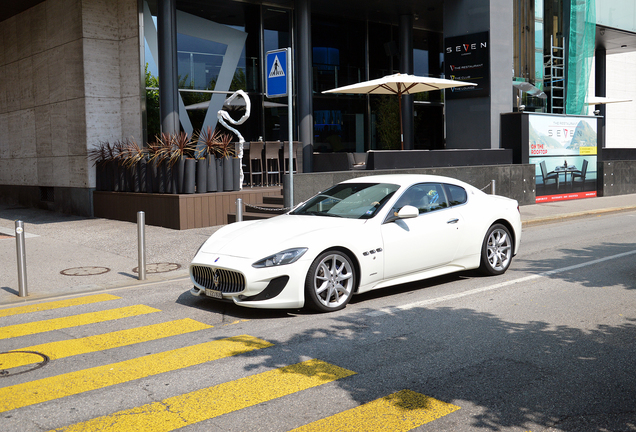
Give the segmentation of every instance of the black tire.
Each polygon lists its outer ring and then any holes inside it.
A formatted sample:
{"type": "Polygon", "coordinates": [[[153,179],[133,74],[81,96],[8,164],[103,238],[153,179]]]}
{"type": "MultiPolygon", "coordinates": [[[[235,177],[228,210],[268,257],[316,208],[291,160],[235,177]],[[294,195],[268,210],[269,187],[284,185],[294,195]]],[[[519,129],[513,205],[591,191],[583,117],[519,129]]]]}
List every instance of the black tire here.
{"type": "Polygon", "coordinates": [[[352,261],[347,254],[338,250],[328,250],[316,258],[310,267],[307,274],[305,285],[305,305],[313,309],[322,312],[331,312],[343,309],[347,305],[351,298],[356,285],[357,279],[355,268],[352,261]]]}
{"type": "Polygon", "coordinates": [[[481,261],[480,270],[487,275],[500,275],[506,272],[510,265],[513,257],[513,241],[508,228],[501,224],[494,224],[489,229],[483,241],[481,253],[481,261]]]}

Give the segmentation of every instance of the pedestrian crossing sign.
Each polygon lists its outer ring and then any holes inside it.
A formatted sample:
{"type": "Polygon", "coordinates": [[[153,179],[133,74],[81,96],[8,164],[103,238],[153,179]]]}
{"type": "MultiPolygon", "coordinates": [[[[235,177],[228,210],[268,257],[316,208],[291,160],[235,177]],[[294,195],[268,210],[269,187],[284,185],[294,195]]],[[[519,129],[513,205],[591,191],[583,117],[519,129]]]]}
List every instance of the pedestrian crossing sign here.
{"type": "Polygon", "coordinates": [[[287,95],[287,57],[288,53],[287,49],[281,49],[277,50],[269,51],[266,54],[266,97],[281,97],[287,95]]]}
{"type": "Polygon", "coordinates": [[[285,76],[285,72],[279,60],[279,56],[275,56],[273,64],[268,77],[271,78],[285,76]]]}

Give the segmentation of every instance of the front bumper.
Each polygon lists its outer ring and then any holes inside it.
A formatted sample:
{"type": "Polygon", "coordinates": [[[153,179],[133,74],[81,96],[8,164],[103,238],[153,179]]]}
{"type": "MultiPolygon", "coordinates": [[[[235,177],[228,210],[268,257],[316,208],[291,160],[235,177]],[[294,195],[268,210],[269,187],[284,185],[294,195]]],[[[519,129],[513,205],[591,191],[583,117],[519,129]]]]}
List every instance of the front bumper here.
{"type": "Polygon", "coordinates": [[[254,268],[251,261],[241,258],[199,253],[192,262],[190,266],[190,276],[194,286],[191,290],[192,295],[205,296],[205,288],[213,290],[222,295],[222,300],[230,300],[239,305],[248,307],[277,309],[292,308],[300,308],[304,306],[304,290],[305,276],[310,263],[305,261],[299,261],[292,264],[267,268],[254,268]]]}

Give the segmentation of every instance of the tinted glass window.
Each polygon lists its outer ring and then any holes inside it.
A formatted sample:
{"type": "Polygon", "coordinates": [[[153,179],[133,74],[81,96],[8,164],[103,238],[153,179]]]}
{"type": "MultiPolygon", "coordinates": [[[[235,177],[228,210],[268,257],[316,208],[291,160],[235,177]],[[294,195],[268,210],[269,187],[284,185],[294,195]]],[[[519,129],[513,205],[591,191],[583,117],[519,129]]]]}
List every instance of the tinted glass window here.
{"type": "Polygon", "coordinates": [[[406,190],[396,203],[393,209],[394,214],[407,204],[418,208],[420,214],[449,207],[441,184],[426,183],[415,185],[406,190]]]}
{"type": "Polygon", "coordinates": [[[461,187],[453,185],[445,185],[447,189],[450,205],[453,206],[463,204],[467,201],[467,194],[465,190],[461,187]]]}

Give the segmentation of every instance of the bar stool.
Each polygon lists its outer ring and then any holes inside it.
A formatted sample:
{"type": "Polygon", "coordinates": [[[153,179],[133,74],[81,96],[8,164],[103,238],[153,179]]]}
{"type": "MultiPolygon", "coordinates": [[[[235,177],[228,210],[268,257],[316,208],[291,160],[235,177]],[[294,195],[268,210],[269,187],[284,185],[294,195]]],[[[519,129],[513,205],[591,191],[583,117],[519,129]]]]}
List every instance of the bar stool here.
{"type": "Polygon", "coordinates": [[[279,158],[280,142],[276,141],[273,142],[269,141],[265,143],[265,157],[267,180],[267,184],[272,185],[271,180],[275,175],[277,179],[276,185],[280,183],[280,167],[279,158]]]}
{"type": "Polygon", "coordinates": [[[262,159],[263,155],[264,143],[261,141],[250,142],[249,153],[249,181],[251,188],[255,185],[253,176],[260,176],[260,184],[263,185],[263,163],[262,159]]]}
{"type": "MultiPolygon", "coordinates": [[[[289,142],[285,140],[283,147],[284,147],[283,154],[284,162],[283,160],[284,173],[289,173],[289,142]]],[[[293,144],[293,155],[292,153],[293,161],[293,173],[297,173],[297,157],[299,150],[301,150],[302,143],[295,141],[293,144]]]]}

